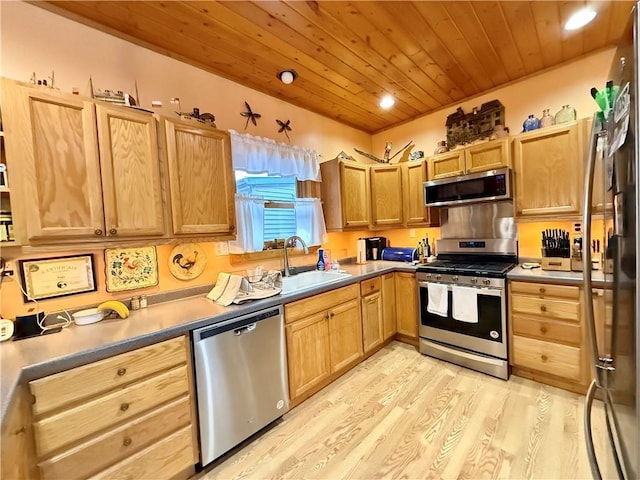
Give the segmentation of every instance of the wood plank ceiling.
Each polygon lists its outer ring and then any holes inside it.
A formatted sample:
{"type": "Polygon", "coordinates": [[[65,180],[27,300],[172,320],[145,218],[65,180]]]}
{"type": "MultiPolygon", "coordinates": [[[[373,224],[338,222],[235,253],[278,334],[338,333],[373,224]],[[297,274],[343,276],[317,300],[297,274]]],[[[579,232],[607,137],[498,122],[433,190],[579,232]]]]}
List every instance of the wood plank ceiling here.
{"type": "Polygon", "coordinates": [[[454,107],[464,99],[614,44],[619,39],[635,1],[587,2],[581,1],[252,1],[51,1],[34,3],[239,83],[370,133],[374,133],[445,107],[454,107]],[[596,19],[582,31],[566,32],[561,28],[572,13],[587,3],[598,11],[596,19]],[[277,72],[292,67],[299,75],[290,86],[279,82],[277,72]],[[377,105],[385,92],[395,96],[396,105],[388,112],[377,105]]]}

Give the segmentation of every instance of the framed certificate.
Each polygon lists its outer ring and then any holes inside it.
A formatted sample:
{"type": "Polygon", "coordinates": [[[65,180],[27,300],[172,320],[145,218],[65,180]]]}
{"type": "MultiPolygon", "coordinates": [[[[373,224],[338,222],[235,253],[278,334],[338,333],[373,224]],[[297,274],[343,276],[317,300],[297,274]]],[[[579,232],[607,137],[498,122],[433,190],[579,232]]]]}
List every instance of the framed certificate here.
{"type": "Polygon", "coordinates": [[[18,261],[24,291],[23,293],[25,301],[38,300],[95,291],[97,290],[93,254],[60,257],[18,261]]]}

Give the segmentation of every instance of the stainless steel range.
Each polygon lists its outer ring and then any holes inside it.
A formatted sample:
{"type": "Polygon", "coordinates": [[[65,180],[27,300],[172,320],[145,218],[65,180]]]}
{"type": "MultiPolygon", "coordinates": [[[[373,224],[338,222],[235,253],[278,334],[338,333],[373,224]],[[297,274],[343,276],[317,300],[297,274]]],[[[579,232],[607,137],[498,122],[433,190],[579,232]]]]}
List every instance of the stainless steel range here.
{"type": "MultiPolygon", "coordinates": [[[[518,245],[514,228],[510,224],[514,219],[496,216],[495,208],[484,206],[469,207],[457,207],[458,211],[453,217],[467,218],[475,214],[479,218],[486,217],[490,220],[484,232],[490,236],[509,236],[513,238],[445,238],[437,242],[437,261],[417,267],[417,278],[419,290],[420,323],[419,328],[421,353],[428,355],[507,380],[509,375],[507,348],[507,288],[506,275],[517,263],[518,245]]],[[[472,233],[468,227],[457,228],[453,224],[444,222],[441,234],[451,236],[457,232],[472,233]]],[[[464,225],[471,225],[465,221],[464,225]]]]}

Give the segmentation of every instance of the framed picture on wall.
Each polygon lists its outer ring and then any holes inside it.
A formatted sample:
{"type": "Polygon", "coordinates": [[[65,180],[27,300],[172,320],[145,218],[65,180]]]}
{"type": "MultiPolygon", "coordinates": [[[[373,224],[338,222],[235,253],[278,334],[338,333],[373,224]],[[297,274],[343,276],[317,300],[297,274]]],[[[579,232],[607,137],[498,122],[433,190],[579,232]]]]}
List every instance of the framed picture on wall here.
{"type": "Polygon", "coordinates": [[[115,292],[150,287],[158,284],[158,273],[157,254],[155,246],[149,247],[105,249],[106,290],[109,292],[115,292]]]}
{"type": "Polygon", "coordinates": [[[38,300],[95,291],[97,290],[93,254],[78,255],[18,261],[19,268],[25,301],[38,300]]]}

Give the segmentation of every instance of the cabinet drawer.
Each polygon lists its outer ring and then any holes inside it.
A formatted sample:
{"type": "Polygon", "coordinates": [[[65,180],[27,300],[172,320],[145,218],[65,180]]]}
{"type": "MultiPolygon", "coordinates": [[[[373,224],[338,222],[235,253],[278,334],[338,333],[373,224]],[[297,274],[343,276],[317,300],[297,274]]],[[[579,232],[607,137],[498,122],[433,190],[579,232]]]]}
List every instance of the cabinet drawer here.
{"type": "Polygon", "coordinates": [[[39,464],[42,480],[78,480],[100,471],[128,457],[153,443],[166,437],[173,432],[191,424],[191,412],[190,399],[187,395],[119,427],[109,431],[39,464]]]}
{"type": "Polygon", "coordinates": [[[554,318],[562,320],[578,322],[580,318],[581,307],[579,301],[561,300],[546,298],[541,298],[519,295],[511,295],[511,307],[512,311],[544,318],[554,318]]]}
{"type": "Polygon", "coordinates": [[[285,323],[290,323],[296,320],[307,317],[313,314],[330,308],[334,306],[359,297],[359,284],[355,284],[340,288],[321,294],[285,305],[285,323]]]}
{"type": "Polygon", "coordinates": [[[191,430],[190,426],[182,429],[167,437],[163,440],[131,456],[125,460],[95,475],[91,479],[117,480],[124,479],[169,479],[184,471],[195,464],[191,430]]]}
{"type": "Polygon", "coordinates": [[[576,381],[581,381],[581,352],[579,348],[572,347],[514,335],[512,339],[513,345],[513,365],[527,368],[544,372],[544,373],[576,381]]]}
{"type": "Polygon", "coordinates": [[[528,282],[512,281],[509,286],[511,292],[548,297],[548,296],[579,300],[579,287],[575,286],[532,283],[528,282]]]}
{"type": "Polygon", "coordinates": [[[371,293],[381,291],[381,282],[380,277],[376,277],[366,280],[362,281],[360,284],[360,292],[361,296],[365,296],[371,293]]]}
{"type": "Polygon", "coordinates": [[[517,335],[531,336],[546,340],[556,341],[577,346],[581,346],[581,328],[579,324],[553,321],[547,321],[525,317],[518,315],[513,315],[511,320],[512,324],[513,333],[517,335]]]}
{"type": "Polygon", "coordinates": [[[188,392],[189,388],[187,366],[182,366],[159,375],[102,396],[38,421],[33,424],[38,455],[43,456],[59,448],[102,430],[128,420],[154,407],[188,392]]]}
{"type": "Polygon", "coordinates": [[[185,342],[185,336],[173,339],[129,352],[36,380],[29,382],[30,392],[35,396],[33,411],[35,415],[43,414],[72,402],[76,403],[88,397],[105,392],[158,372],[186,362],[187,358],[185,342]]]}

